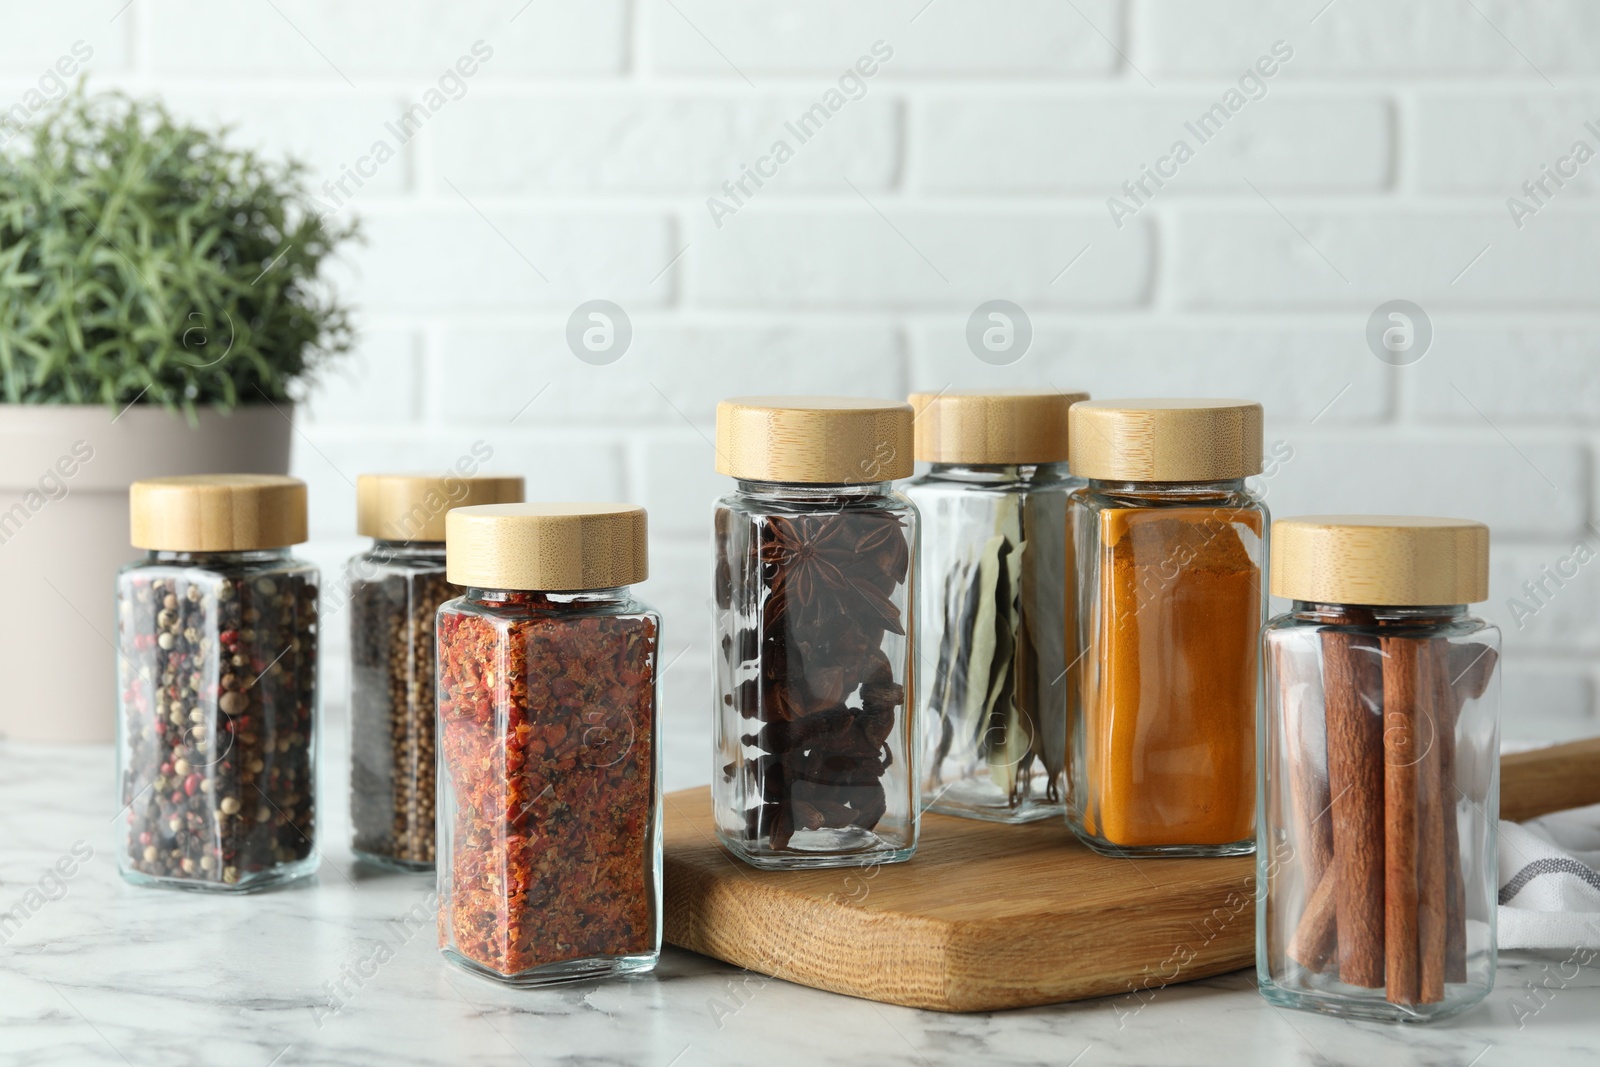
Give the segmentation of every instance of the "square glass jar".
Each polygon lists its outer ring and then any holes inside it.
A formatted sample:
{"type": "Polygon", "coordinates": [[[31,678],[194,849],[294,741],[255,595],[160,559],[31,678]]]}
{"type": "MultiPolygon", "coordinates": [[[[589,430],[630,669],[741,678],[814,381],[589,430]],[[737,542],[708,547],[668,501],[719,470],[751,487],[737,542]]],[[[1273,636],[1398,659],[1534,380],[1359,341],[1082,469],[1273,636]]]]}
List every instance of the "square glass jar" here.
{"type": "Polygon", "coordinates": [[[1129,400],[1080,402],[1070,409],[1072,468],[1089,481],[1073,494],[1070,509],[1078,568],[1078,667],[1082,686],[1081,707],[1072,725],[1069,824],[1090,849],[1116,856],[1214,856],[1247,853],[1255,848],[1255,737],[1259,635],[1266,611],[1267,506],[1244,483],[1262,464],[1261,407],[1245,400],[1129,400]]]}
{"type": "Polygon", "coordinates": [[[661,947],[662,823],[659,712],[660,615],[634,597],[629,586],[645,578],[644,509],[602,504],[507,504],[456,508],[447,516],[448,576],[467,591],[439,608],[437,685],[439,773],[438,875],[440,945],[446,958],[470,971],[514,985],[528,986],[641,972],[655,967],[661,947]]]}
{"type": "Polygon", "coordinates": [[[1257,962],[1259,991],[1275,1005],[1350,1017],[1421,1023],[1449,1017],[1481,1001],[1493,987],[1496,959],[1499,722],[1498,687],[1499,631],[1465,606],[1488,596],[1488,529],[1471,521],[1397,516],[1313,516],[1279,521],[1273,528],[1273,593],[1291,599],[1291,610],[1274,618],[1263,631],[1260,848],[1258,855],[1257,962]]]}
{"type": "Polygon", "coordinates": [[[118,713],[119,870],[130,883],[176,888],[248,893],[313,874],[320,858],[315,846],[318,571],[292,556],[287,545],[304,539],[305,487],[294,478],[232,475],[145,480],[131,490],[135,547],[147,548],[147,557],[123,567],[117,579],[118,713]]]}
{"type": "Polygon", "coordinates": [[[916,508],[891,483],[911,470],[909,405],[847,398],[746,398],[722,402],[718,410],[718,470],[737,478],[737,487],[714,508],[716,704],[714,714],[713,810],[718,838],[734,855],[755,867],[799,869],[899,862],[912,857],[920,824],[918,751],[914,707],[915,561],[919,531],[916,508]]]}

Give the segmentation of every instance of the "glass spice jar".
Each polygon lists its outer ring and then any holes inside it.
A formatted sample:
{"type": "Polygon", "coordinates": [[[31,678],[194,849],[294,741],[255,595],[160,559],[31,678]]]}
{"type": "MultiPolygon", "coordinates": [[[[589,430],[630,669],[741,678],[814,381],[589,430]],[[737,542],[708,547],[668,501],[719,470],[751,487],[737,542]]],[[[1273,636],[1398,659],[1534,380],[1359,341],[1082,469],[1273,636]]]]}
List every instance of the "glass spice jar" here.
{"type": "Polygon", "coordinates": [[[405,870],[432,870],[435,856],[435,618],[440,605],[460,593],[446,580],[445,515],[453,507],[523,500],[524,485],[522,477],[435,475],[363,474],[357,478],[357,532],[375,539],[370,549],[352,558],[347,566],[350,599],[351,675],[351,810],[354,854],[365,860],[405,870]]]}
{"type": "Polygon", "coordinates": [[[467,591],[441,607],[438,620],[438,745],[440,754],[438,872],[440,942],[445,956],[466,969],[514,984],[531,985],[644,971],[655,966],[661,945],[662,841],[659,726],[659,614],[634,598],[629,588],[647,577],[646,518],[642,508],[610,504],[499,504],[454,509],[446,515],[448,579],[467,591]]]}
{"type": "Polygon", "coordinates": [[[1260,850],[1258,854],[1257,965],[1260,991],[1272,1004],[1339,1015],[1402,1021],[1427,1021],[1451,1016],[1482,1000],[1492,990],[1496,968],[1499,630],[1465,607],[1488,598],[1488,528],[1467,520],[1377,516],[1313,516],[1276,522],[1272,534],[1272,593],[1292,600],[1291,610],[1271,620],[1263,634],[1260,850]]]}
{"type": "Polygon", "coordinates": [[[912,411],[908,404],[845,398],[743,398],[723,401],[717,411],[717,470],[737,479],[737,489],[716,504],[714,594],[718,708],[715,719],[713,797],[717,834],[734,855],[759,868],[809,868],[904,861],[915,851],[919,824],[917,751],[913,717],[914,562],[918,527],[916,508],[890,484],[912,473],[912,411]]]}
{"type": "Polygon", "coordinates": [[[314,833],[318,578],[316,567],[290,557],[288,547],[306,540],[306,488],[298,479],[263,475],[209,475],[139,480],[130,487],[132,545],[148,554],[123,568],[116,583],[119,666],[118,780],[124,812],[118,869],[135,884],[227,891],[258,890],[313,873],[318,864],[314,833]]]}
{"type": "Polygon", "coordinates": [[[1068,822],[1087,846],[1106,855],[1205,856],[1248,853],[1255,848],[1255,727],[1259,633],[1265,618],[1266,506],[1244,483],[1262,469],[1262,407],[1243,400],[1128,400],[1079,402],[1069,410],[1071,468],[1088,483],[1072,495],[1070,510],[1078,569],[1078,650],[1082,698],[1071,732],[1072,762],[1068,822]]]}
{"type": "Polygon", "coordinates": [[[926,810],[1014,824],[1064,814],[1068,706],[1076,699],[1075,656],[1075,570],[1067,521],[1067,498],[1083,482],[1068,473],[1068,409],[1089,395],[1056,391],[947,391],[914,394],[916,459],[932,467],[905,487],[922,520],[917,639],[924,683],[919,688],[919,725],[923,747],[922,804],[926,810]]]}

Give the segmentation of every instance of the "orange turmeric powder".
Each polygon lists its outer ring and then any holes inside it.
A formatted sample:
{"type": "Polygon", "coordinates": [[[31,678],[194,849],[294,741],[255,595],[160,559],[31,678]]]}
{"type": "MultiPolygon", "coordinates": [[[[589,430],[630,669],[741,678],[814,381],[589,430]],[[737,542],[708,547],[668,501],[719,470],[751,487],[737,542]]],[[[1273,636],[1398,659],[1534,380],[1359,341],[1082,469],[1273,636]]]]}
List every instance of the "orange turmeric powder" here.
{"type": "Polygon", "coordinates": [[[1099,513],[1098,610],[1084,672],[1081,804],[1083,829],[1102,841],[1123,848],[1211,846],[1243,842],[1253,837],[1257,647],[1263,607],[1259,545],[1263,516],[1257,509],[1169,508],[1110,508],[1099,513]]]}

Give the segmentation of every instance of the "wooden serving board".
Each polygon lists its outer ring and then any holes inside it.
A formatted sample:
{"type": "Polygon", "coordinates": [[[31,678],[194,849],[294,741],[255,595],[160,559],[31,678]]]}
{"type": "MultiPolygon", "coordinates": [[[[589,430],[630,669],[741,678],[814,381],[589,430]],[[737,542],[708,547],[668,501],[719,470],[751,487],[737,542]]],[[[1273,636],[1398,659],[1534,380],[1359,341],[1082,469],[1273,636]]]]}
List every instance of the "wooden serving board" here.
{"type": "Polygon", "coordinates": [[[1103,858],[1079,844],[1061,819],[1011,827],[936,814],[924,815],[918,854],[907,863],[801,872],[756,871],[715,844],[708,788],[672,793],[666,798],[665,939],[675,945],[800,984],[895,1004],[946,1011],[983,1011],[1129,992],[1144,980],[1144,966],[1170,974],[1180,964],[1183,981],[1235,970],[1254,960],[1254,858],[1137,860],[1103,858]]]}
{"type": "MultiPolygon", "coordinates": [[[[1136,860],[1101,857],[1080,845],[1061,820],[1010,826],[926,814],[917,855],[905,864],[798,872],[757,871],[715,844],[708,788],[671,793],[666,797],[665,940],[744,968],[817,988],[894,1004],[954,1012],[983,1011],[1138,992],[1248,967],[1254,963],[1254,858],[1136,860]]],[[[1506,816],[1520,819],[1600,800],[1600,739],[1509,756],[1501,763],[1506,816]]]]}

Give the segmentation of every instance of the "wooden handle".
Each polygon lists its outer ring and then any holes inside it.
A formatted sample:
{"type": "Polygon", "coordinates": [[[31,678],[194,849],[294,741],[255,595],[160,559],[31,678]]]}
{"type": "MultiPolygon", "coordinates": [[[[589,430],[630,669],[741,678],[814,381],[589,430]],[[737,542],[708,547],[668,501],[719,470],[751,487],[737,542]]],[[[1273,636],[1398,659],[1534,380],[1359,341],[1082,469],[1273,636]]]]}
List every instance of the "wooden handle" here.
{"type": "Polygon", "coordinates": [[[1510,821],[1520,821],[1557,811],[1600,803],[1600,737],[1502,756],[1501,761],[1501,794],[1500,817],[1510,821]]]}

